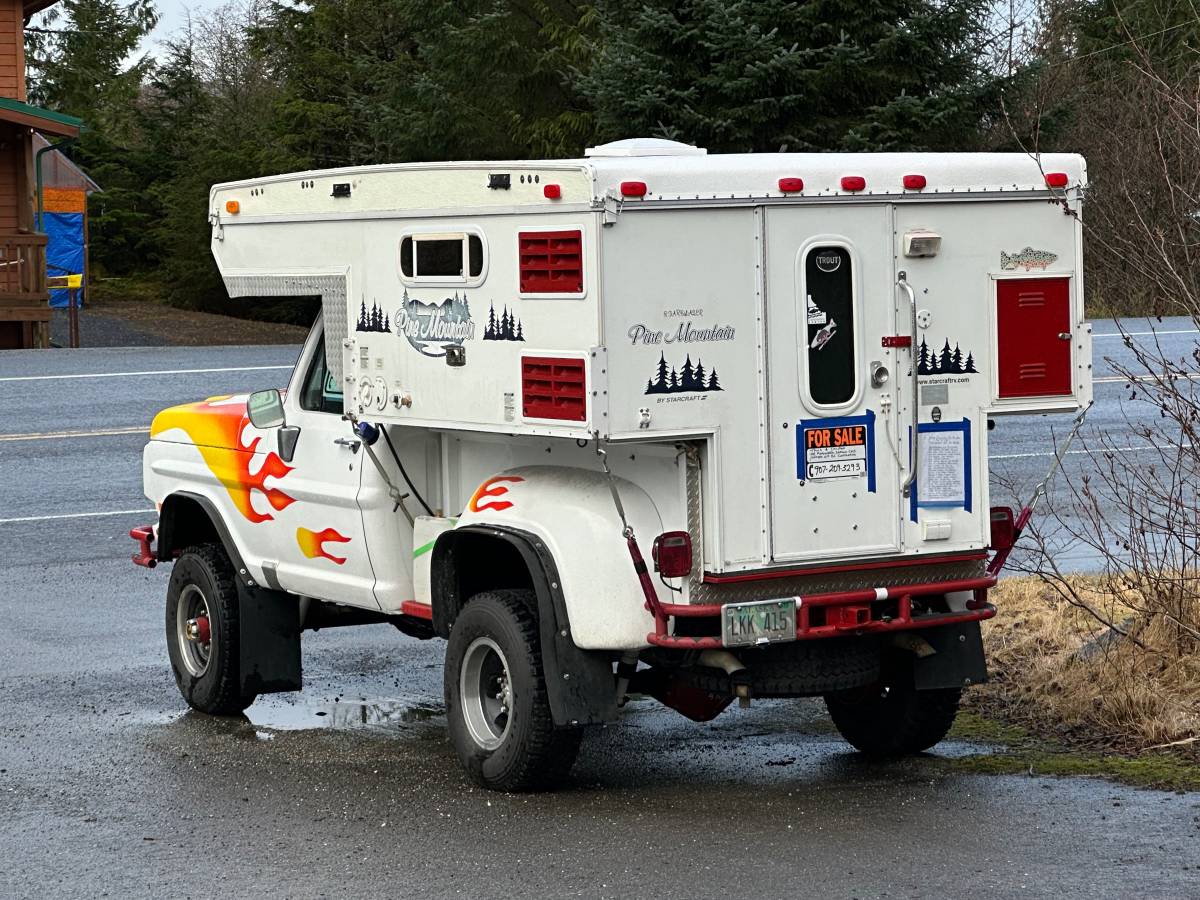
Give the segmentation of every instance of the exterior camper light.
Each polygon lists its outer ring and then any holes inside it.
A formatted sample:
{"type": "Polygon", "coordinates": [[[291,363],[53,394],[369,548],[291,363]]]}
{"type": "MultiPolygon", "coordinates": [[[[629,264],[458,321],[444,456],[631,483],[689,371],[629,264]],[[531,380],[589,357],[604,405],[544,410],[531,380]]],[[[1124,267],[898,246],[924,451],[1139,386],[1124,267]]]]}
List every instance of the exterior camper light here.
{"type": "Polygon", "coordinates": [[[225,206],[226,212],[232,215],[237,215],[240,211],[240,202],[234,198],[226,201],[225,206]]]}
{"type": "Polygon", "coordinates": [[[941,236],[931,231],[925,230],[915,230],[904,233],[903,256],[912,258],[933,257],[937,255],[940,249],[941,236]]]}
{"type": "Polygon", "coordinates": [[[656,537],[652,546],[652,554],[656,567],[662,576],[668,578],[678,578],[687,576],[691,572],[692,562],[692,548],[690,534],[684,531],[674,531],[661,534],[656,537]]]}
{"type": "Polygon", "coordinates": [[[625,181],[620,183],[620,191],[623,197],[644,197],[647,192],[647,186],[645,182],[637,181],[625,181]]]}
{"type": "Polygon", "coordinates": [[[864,177],[860,176],[845,176],[841,178],[840,183],[842,190],[849,192],[858,192],[864,190],[866,186],[866,181],[864,177]]]}
{"type": "Polygon", "coordinates": [[[798,177],[784,177],[779,179],[778,184],[778,188],[781,192],[788,193],[803,191],[804,185],[803,180],[798,177]]]}
{"type": "Polygon", "coordinates": [[[1048,187],[1055,188],[1063,188],[1067,186],[1069,182],[1069,178],[1067,173],[1059,172],[1051,172],[1045,174],[1045,182],[1048,187]]]}
{"type": "Polygon", "coordinates": [[[908,174],[903,176],[903,185],[906,190],[921,190],[925,188],[927,184],[927,180],[925,176],[920,174],[908,174]]]}
{"type": "Polygon", "coordinates": [[[561,187],[557,184],[552,183],[544,185],[543,192],[545,198],[550,199],[560,199],[562,195],[561,187]]]}

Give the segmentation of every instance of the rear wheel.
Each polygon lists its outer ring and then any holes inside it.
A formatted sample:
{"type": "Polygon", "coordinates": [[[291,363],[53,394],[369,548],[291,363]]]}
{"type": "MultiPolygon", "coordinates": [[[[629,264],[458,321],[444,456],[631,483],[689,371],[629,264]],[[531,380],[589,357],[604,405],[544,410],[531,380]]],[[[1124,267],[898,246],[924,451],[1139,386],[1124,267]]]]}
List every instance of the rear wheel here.
{"type": "Polygon", "coordinates": [[[470,601],[454,623],[447,646],[444,682],[449,734],[459,758],[473,779],[483,787],[503,791],[524,791],[551,787],[565,778],[575,760],[581,740],[581,730],[554,727],[543,673],[533,592],[520,590],[500,590],[479,594],[470,601]]]}
{"type": "Polygon", "coordinates": [[[874,757],[894,757],[922,752],[937,744],[947,735],[955,720],[961,696],[961,688],[917,690],[914,685],[911,656],[885,666],[883,678],[867,687],[825,694],[825,701],[832,720],[844,739],[864,754],[874,757]]]}
{"type": "Polygon", "coordinates": [[[255,695],[244,695],[240,692],[238,595],[232,565],[223,548],[215,544],[203,544],[187,548],[174,564],[166,604],[166,633],[170,663],[180,692],[191,708],[217,716],[241,713],[256,699],[255,695]]]}

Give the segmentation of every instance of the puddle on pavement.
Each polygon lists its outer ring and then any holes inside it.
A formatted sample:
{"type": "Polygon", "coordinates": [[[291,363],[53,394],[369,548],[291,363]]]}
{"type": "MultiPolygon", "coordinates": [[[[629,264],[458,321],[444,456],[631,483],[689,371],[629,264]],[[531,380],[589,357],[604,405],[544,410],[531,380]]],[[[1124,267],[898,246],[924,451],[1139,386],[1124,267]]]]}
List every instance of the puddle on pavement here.
{"type": "Polygon", "coordinates": [[[306,703],[267,698],[258,701],[246,710],[245,714],[250,723],[258,729],[293,730],[371,728],[386,730],[422,723],[443,716],[444,708],[441,704],[422,698],[403,698],[341,698],[334,702],[306,703]]]}

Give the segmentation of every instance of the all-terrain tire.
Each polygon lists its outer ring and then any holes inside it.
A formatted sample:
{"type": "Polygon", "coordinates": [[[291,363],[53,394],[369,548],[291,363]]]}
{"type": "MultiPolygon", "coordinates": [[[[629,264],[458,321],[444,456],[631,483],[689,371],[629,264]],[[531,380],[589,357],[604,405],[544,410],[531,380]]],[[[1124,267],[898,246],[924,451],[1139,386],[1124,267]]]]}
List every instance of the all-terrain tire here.
{"type": "MultiPolygon", "coordinates": [[[[747,668],[753,695],[757,697],[782,697],[815,696],[871,684],[879,679],[881,671],[881,645],[874,637],[827,638],[784,643],[738,653],[739,659],[747,668]]],[[[689,670],[684,679],[690,684],[713,693],[728,694],[732,691],[731,677],[719,669],[698,666],[689,670]]]]}
{"type": "Polygon", "coordinates": [[[165,619],[169,659],[179,691],[192,709],[215,715],[234,715],[242,712],[256,699],[256,695],[242,695],[240,688],[239,602],[233,567],[225,550],[218,544],[202,544],[187,548],[175,562],[168,588],[165,619]],[[207,612],[210,639],[202,666],[198,654],[180,634],[181,616],[187,616],[189,607],[194,612],[201,601],[207,612]]]}
{"type": "Polygon", "coordinates": [[[553,721],[544,677],[534,594],[526,590],[496,590],[479,594],[472,598],[455,621],[447,645],[444,675],[444,687],[449,736],[460,760],[475,783],[492,790],[514,792],[547,789],[564,781],[578,753],[582,734],[579,728],[556,728],[553,721]],[[478,714],[472,720],[471,705],[477,702],[471,676],[471,660],[483,653],[486,663],[495,667],[499,658],[508,690],[508,708],[502,729],[483,735],[490,747],[476,737],[482,726],[478,714]]]}
{"type": "Polygon", "coordinates": [[[923,752],[941,741],[953,726],[960,703],[961,688],[917,690],[914,685],[911,656],[885,665],[883,678],[872,686],[827,694],[825,702],[833,722],[845,740],[865,755],[878,758],[896,757],[923,752]]]}

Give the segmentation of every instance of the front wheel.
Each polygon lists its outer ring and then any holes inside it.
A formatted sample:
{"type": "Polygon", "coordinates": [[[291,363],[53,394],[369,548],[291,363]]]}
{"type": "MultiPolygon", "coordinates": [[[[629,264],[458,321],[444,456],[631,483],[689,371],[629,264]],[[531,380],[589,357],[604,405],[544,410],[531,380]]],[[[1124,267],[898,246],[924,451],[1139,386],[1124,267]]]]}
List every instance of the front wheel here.
{"type": "Polygon", "coordinates": [[[216,715],[232,715],[242,712],[254,701],[255,695],[241,694],[239,672],[239,602],[232,564],[223,548],[214,543],[188,547],[174,564],[168,589],[165,623],[169,658],[178,688],[189,705],[199,711],[216,715]]]}
{"type": "Polygon", "coordinates": [[[576,758],[581,740],[580,729],[559,729],[553,723],[543,672],[537,621],[532,611],[536,602],[532,591],[502,590],[480,593],[469,602],[454,623],[447,645],[444,684],[449,736],[462,763],[477,784],[498,791],[526,791],[550,787],[564,779],[576,758]]]}
{"type": "Polygon", "coordinates": [[[961,697],[961,688],[917,690],[914,685],[911,659],[885,667],[883,679],[870,686],[825,694],[825,703],[835,725],[845,740],[865,755],[878,758],[904,756],[925,751],[942,740],[953,726],[961,697]]]}

